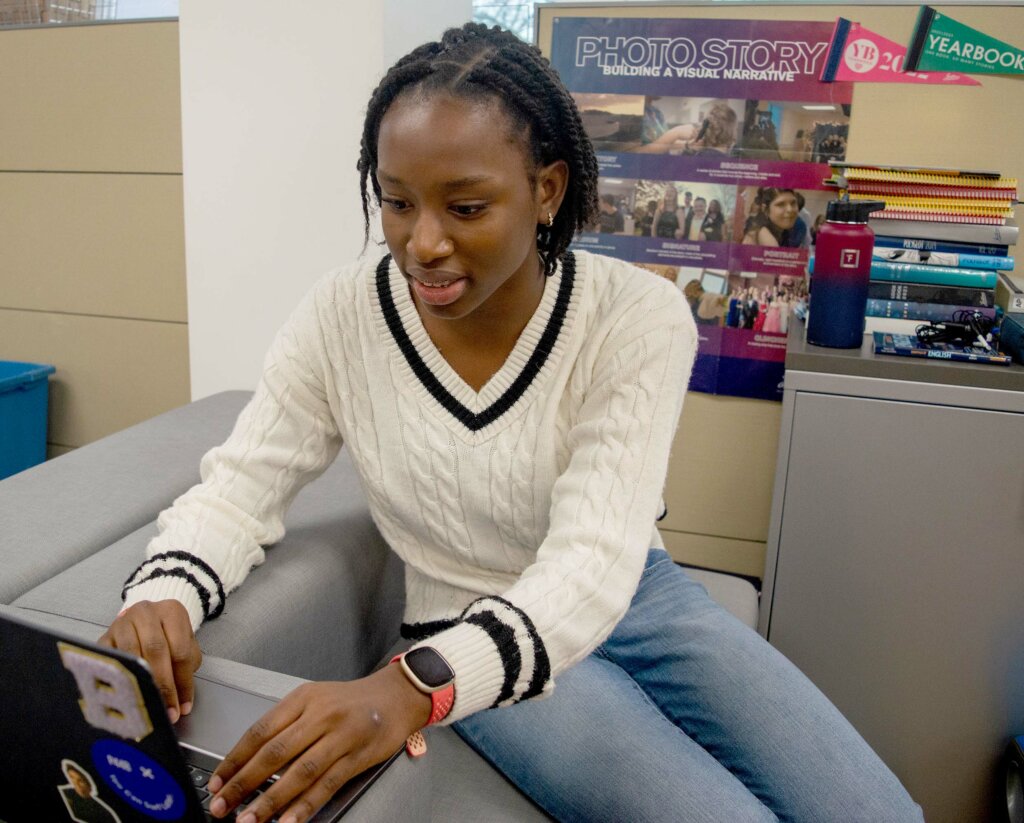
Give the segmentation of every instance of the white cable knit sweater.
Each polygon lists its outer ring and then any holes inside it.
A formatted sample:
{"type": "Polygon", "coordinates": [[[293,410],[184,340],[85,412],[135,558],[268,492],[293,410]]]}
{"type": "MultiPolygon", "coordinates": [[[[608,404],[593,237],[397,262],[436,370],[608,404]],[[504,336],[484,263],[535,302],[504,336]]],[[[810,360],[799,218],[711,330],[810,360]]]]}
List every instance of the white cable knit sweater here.
{"type": "Polygon", "coordinates": [[[540,305],[504,365],[477,394],[449,366],[426,333],[404,279],[393,263],[348,266],[322,279],[288,320],[268,354],[261,382],[225,444],[210,451],[201,462],[202,481],[159,516],[161,534],[149,544],[146,560],[125,584],[125,603],[174,598],[186,605],[194,627],[221,612],[225,598],[264,557],[264,548],[282,538],[284,513],[300,488],[328,467],[344,441],[359,471],[375,522],[406,568],[405,634],[438,649],[456,671],[456,702],[446,722],[551,691],[555,677],[600,645],[627,609],[653,540],[670,448],[696,350],[697,336],[691,314],[678,288],[663,279],[620,261],[578,252],[548,279],[540,305]]]}

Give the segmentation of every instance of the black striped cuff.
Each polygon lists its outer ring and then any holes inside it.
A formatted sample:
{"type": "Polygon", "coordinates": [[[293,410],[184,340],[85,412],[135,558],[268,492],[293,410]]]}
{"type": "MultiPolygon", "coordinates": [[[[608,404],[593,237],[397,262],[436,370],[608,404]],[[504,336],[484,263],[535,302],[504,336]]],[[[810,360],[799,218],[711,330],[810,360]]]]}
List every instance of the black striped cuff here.
{"type": "Polygon", "coordinates": [[[122,602],[127,597],[127,593],[133,588],[143,583],[160,578],[175,578],[185,580],[195,589],[201,603],[204,620],[216,618],[223,612],[226,596],[220,579],[213,569],[201,559],[189,553],[181,551],[171,551],[155,555],[141,564],[126,581],[121,593],[122,602]]]}
{"type": "Polygon", "coordinates": [[[419,641],[424,640],[456,625],[458,621],[454,619],[441,619],[443,620],[430,621],[419,623],[402,623],[400,627],[400,635],[403,639],[415,641],[419,641]]]}
{"type": "Polygon", "coordinates": [[[503,683],[491,708],[511,704],[532,698],[541,694],[551,679],[551,668],[546,649],[532,621],[526,613],[505,599],[494,596],[481,598],[471,603],[457,620],[443,620],[401,625],[401,637],[418,641],[424,640],[461,622],[477,626],[489,636],[497,651],[504,669],[503,683]],[[516,684],[526,679],[528,684],[516,695],[516,684]]]}

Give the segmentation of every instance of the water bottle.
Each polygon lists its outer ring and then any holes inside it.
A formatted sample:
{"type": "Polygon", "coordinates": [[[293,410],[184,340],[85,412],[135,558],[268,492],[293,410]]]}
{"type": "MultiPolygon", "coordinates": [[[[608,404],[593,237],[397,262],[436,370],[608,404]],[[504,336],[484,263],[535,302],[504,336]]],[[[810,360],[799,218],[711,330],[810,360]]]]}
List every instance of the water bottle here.
{"type": "Polygon", "coordinates": [[[867,225],[869,214],[886,206],[883,201],[833,201],[828,203],[825,222],[817,233],[810,285],[810,306],[807,329],[807,342],[815,345],[836,348],[859,348],[862,342],[874,239],[874,233],[867,225]]]}

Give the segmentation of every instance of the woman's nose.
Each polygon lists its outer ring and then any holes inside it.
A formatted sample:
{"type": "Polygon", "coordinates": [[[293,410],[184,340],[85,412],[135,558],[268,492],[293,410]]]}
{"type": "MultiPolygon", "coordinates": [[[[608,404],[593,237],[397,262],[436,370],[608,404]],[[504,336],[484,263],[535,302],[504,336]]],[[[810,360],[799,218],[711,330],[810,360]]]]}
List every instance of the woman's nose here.
{"type": "Polygon", "coordinates": [[[433,215],[421,213],[415,223],[407,245],[407,251],[420,263],[428,263],[451,254],[454,249],[454,245],[446,230],[442,220],[433,215]]]}

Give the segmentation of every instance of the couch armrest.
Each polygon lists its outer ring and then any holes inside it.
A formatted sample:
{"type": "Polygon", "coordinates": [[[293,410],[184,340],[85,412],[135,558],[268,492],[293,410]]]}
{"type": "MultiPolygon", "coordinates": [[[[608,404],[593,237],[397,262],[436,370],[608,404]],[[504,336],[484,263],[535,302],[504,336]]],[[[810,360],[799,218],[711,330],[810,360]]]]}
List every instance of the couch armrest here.
{"type": "Polygon", "coordinates": [[[161,510],[199,480],[199,461],[206,451],[225,440],[251,392],[235,391],[219,393],[163,414],[13,476],[0,482],[0,569],[0,603],[9,603],[36,585],[152,521],[161,510]]]}
{"type": "MultiPolygon", "coordinates": [[[[161,416],[25,473],[12,486],[0,485],[0,508],[11,510],[14,534],[0,533],[0,565],[6,574],[0,584],[11,605],[106,627],[119,610],[121,584],[143,560],[146,545],[156,533],[155,516],[197,481],[201,455],[224,439],[249,393],[235,392],[214,396],[161,416]],[[66,499],[72,513],[66,518],[41,518],[36,532],[31,511],[63,507],[66,499]]],[[[300,491],[286,517],[286,536],[267,551],[265,561],[228,600],[223,615],[201,626],[198,638],[205,652],[263,668],[312,679],[351,679],[368,673],[397,637],[403,602],[403,566],[383,540],[371,519],[360,479],[344,449],[323,475],[300,491]]]]}

